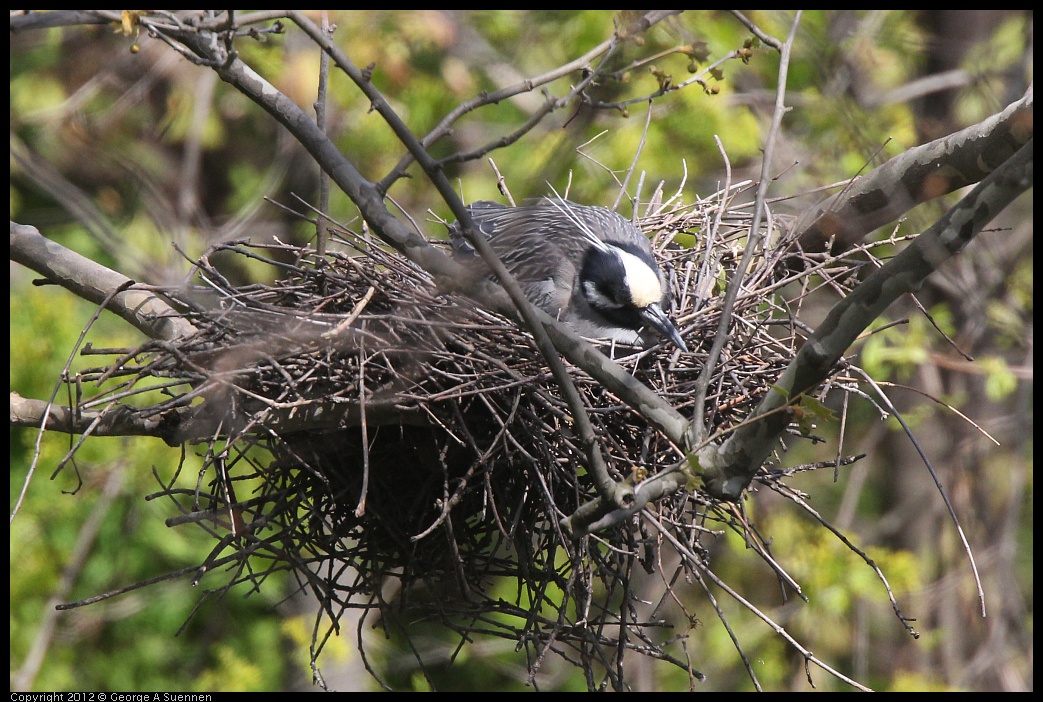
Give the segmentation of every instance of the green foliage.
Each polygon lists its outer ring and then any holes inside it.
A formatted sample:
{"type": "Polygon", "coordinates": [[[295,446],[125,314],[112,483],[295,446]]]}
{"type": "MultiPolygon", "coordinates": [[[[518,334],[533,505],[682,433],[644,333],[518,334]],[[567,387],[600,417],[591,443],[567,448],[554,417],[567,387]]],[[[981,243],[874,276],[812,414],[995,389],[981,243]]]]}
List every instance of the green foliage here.
{"type": "MultiPolygon", "coordinates": [[[[856,654],[858,634],[855,628],[859,611],[868,608],[888,613],[884,585],[867,563],[821,525],[786,510],[775,509],[753,522],[770,545],[772,557],[800,586],[808,602],[803,602],[787,589],[750,549],[739,535],[729,531],[726,540],[729,556],[719,558],[714,572],[741,592],[752,604],[779,623],[804,646],[820,656],[828,650],[830,661],[842,661],[856,654]]],[[[791,650],[775,636],[773,630],[742,606],[724,597],[721,601],[729,623],[751,661],[764,689],[787,689],[804,665],[793,658],[791,650]]],[[[698,613],[705,627],[698,630],[698,640],[692,642],[702,669],[715,671],[710,689],[728,689],[729,680],[743,680],[733,642],[702,598],[696,598],[698,613]]],[[[874,546],[865,551],[885,575],[900,604],[921,586],[919,565],[913,553],[874,546]]],[[[815,683],[819,690],[850,690],[847,686],[812,666],[815,683]]],[[[892,635],[903,632],[892,614],[888,627],[892,635]]]]}
{"type": "Polygon", "coordinates": [[[940,681],[926,673],[921,672],[897,671],[890,685],[882,691],[893,692],[964,692],[965,690],[954,688],[940,681]]]}
{"type": "Polygon", "coordinates": [[[794,419],[802,436],[808,437],[813,435],[820,425],[834,423],[837,419],[836,414],[817,399],[804,393],[800,398],[794,415],[794,419]]]}
{"type": "MultiPolygon", "coordinates": [[[[158,488],[150,470],[154,466],[165,481],[170,479],[181,453],[154,438],[96,439],[88,442],[53,481],[50,474],[72,445],[69,437],[48,432],[41,443],[39,465],[18,516],[11,522],[11,629],[12,671],[23,665],[41,621],[57,603],[49,601],[74,559],[85,555],[85,564],[63,602],[87,598],[202,561],[213,546],[211,539],[193,527],[167,528],[162,520],[176,513],[167,502],[144,503],[141,496],[158,488]],[[113,504],[104,512],[97,537],[80,553],[79,534],[96,509],[101,491],[113,472],[120,472],[123,485],[113,504]]],[[[195,589],[183,578],[57,615],[59,635],[52,640],[32,689],[165,690],[276,689],[284,673],[277,626],[269,607],[279,596],[278,579],[269,579],[263,595],[243,600],[236,593],[202,607],[181,638],[174,638],[207,587],[219,586],[227,573],[215,571],[195,589]]],[[[26,397],[47,398],[94,306],[53,287],[29,287],[11,298],[11,383],[26,397]]],[[[11,509],[26,479],[36,433],[20,430],[11,432],[11,509]]],[[[87,340],[96,339],[98,347],[139,343],[140,336],[108,312],[99,319],[87,340]]],[[[101,259],[95,242],[81,236],[71,243],[101,259]]],[[[199,462],[189,457],[182,476],[193,484],[199,462]]],[[[63,390],[55,400],[64,405],[70,401],[63,390]]],[[[76,358],[72,369],[83,367],[85,359],[76,358]]]]}
{"type": "Polygon", "coordinates": [[[264,683],[264,677],[260,668],[246,659],[228,646],[217,646],[215,653],[215,664],[203,672],[196,681],[195,691],[202,692],[217,689],[232,692],[260,692],[269,689],[264,683]]]}
{"type": "Polygon", "coordinates": [[[911,318],[907,324],[885,328],[891,322],[883,317],[876,319],[867,331],[868,337],[864,342],[860,355],[862,367],[874,378],[883,379],[896,376],[901,380],[908,380],[918,365],[928,362],[928,332],[930,325],[920,316],[911,318]]]}
{"type": "MultiPolygon", "coordinates": [[[[314,615],[308,614],[288,617],[281,622],[281,635],[287,642],[292,654],[286,668],[305,671],[310,669],[311,663],[312,636],[314,627],[314,615]]],[[[350,633],[342,629],[341,634],[329,637],[325,643],[317,663],[320,670],[346,665],[351,656],[357,655],[352,644],[353,639],[349,639],[350,633]]]]}
{"type": "MultiPolygon", "coordinates": [[[[907,324],[890,327],[869,335],[861,350],[862,366],[874,377],[880,379],[895,377],[902,381],[908,381],[919,365],[930,363],[932,349],[941,339],[934,325],[948,336],[954,334],[952,312],[948,307],[939,305],[931,310],[933,325],[921,315],[913,316],[907,324]]],[[[985,355],[975,359],[974,368],[985,375],[985,393],[989,400],[999,402],[1017,389],[1017,379],[1004,358],[994,355],[985,355]]],[[[990,306],[989,323],[1001,331],[1002,339],[1020,339],[1019,333],[1025,320],[1015,307],[995,301],[990,306]]],[[[885,318],[880,318],[871,325],[871,330],[886,327],[890,322],[885,318]]]]}
{"type": "Polygon", "coordinates": [[[1012,394],[1017,388],[1017,378],[1010,369],[1005,359],[995,356],[990,356],[978,359],[978,364],[986,376],[985,387],[986,395],[991,401],[998,402],[1012,394]]]}
{"type": "Polygon", "coordinates": [[[58,109],[64,104],[68,97],[59,81],[53,78],[47,77],[40,79],[30,74],[14,75],[10,82],[10,92],[11,110],[19,114],[30,116],[37,115],[58,109]]]}
{"type": "Polygon", "coordinates": [[[1002,299],[989,300],[987,314],[989,329],[993,332],[996,344],[1001,348],[1020,348],[1024,343],[1033,312],[1033,261],[1028,258],[1023,258],[1015,264],[1014,269],[1008,279],[1005,294],[1002,299]]]}

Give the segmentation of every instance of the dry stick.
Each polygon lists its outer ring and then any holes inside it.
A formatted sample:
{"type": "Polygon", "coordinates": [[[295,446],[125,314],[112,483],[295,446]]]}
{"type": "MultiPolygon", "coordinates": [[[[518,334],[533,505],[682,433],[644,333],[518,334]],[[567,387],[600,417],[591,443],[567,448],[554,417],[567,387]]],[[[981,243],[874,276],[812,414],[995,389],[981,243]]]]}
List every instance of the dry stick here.
{"type": "Polygon", "coordinates": [[[895,614],[905,629],[915,640],[921,636],[909,623],[917,620],[903,614],[891,587],[882,570],[868,554],[853,543],[843,532],[840,528],[835,527],[818,512],[809,505],[806,500],[791,489],[783,490],[773,484],[772,487],[777,492],[785,496],[806,511],[824,527],[828,530],[850,550],[861,558],[874,572],[883,585],[895,614]]]}
{"type": "MultiPolygon", "coordinates": [[[[648,108],[645,122],[640,139],[629,168],[617,194],[616,198],[610,209],[614,212],[618,207],[620,202],[626,191],[627,186],[637,165],[639,157],[643,150],[651,120],[653,104],[651,98],[648,104],[648,108]]],[[[633,210],[634,217],[636,218],[638,208],[635,203],[633,210]]]]}
{"type": "MultiPolygon", "coordinates": [[[[10,515],[9,524],[13,521],[23,503],[33,476],[42,454],[42,441],[51,413],[51,409],[60,390],[61,381],[55,386],[45,408],[42,413],[42,417],[34,448],[33,456],[23,486],[10,515]]],[[[62,378],[67,378],[75,356],[87,333],[104,309],[119,295],[134,284],[132,280],[126,279],[122,284],[115,287],[106,297],[95,311],[81,333],[68,357],[62,373],[62,378]]],[[[99,424],[105,413],[103,411],[91,424],[81,437],[77,445],[81,445],[93,428],[99,424]]],[[[62,466],[73,454],[72,449],[62,461],[62,466]]],[[[19,226],[12,222],[12,233],[19,226]]],[[[33,227],[36,236],[40,236],[33,227]]],[[[71,408],[74,413],[76,408],[71,408]]]]}
{"type": "Polygon", "coordinates": [[[986,617],[986,607],[983,589],[971,547],[967,541],[965,533],[942,483],[925,451],[915,437],[911,429],[904,419],[902,415],[894,406],[887,395],[883,390],[868,374],[858,368],[851,368],[864,378],[874,389],[882,400],[885,406],[899,422],[923,462],[926,466],[956,527],[958,535],[970,562],[976,585],[981,608],[982,617],[986,617]]]}
{"type": "MultiPolygon", "coordinates": [[[[316,221],[316,243],[317,265],[323,265],[326,253],[327,238],[326,233],[327,222],[324,214],[329,208],[329,176],[319,165],[319,197],[318,208],[320,213],[316,221]]],[[[321,132],[326,133],[326,126],[329,68],[329,57],[326,52],[320,51],[320,61],[317,99],[314,105],[316,116],[316,124],[321,132]]],[[[328,12],[324,10],[321,14],[322,31],[332,36],[333,30],[329,24],[328,12]]]]}
{"type": "Polygon", "coordinates": [[[511,207],[516,207],[516,202],[507,185],[504,177],[500,172],[493,159],[490,156],[489,161],[490,165],[496,176],[497,187],[499,191],[508,201],[511,207]]]}
{"type": "Polygon", "coordinates": [[[785,106],[786,84],[791,50],[803,11],[797,11],[793,19],[788,37],[781,47],[775,104],[771,124],[764,148],[760,176],[756,195],[753,219],[744,254],[728,285],[715,338],[697,385],[696,402],[689,436],[691,448],[696,446],[706,439],[702,413],[706,392],[718,360],[727,340],[736,299],[741,289],[748,269],[762,238],[760,226],[764,213],[766,196],[771,177],[771,167],[774,149],[783,116],[789,109],[785,106]]]}
{"type": "MultiPolygon", "coordinates": [[[[686,559],[692,564],[693,572],[700,581],[705,576],[748,610],[763,621],[779,635],[789,642],[804,658],[806,662],[814,663],[828,673],[862,691],[871,691],[867,687],[844,675],[814,656],[812,652],[800,645],[795,638],[787,632],[785,628],[775,622],[714,574],[706,565],[687,545],[683,544],[655,518],[654,514],[646,511],[645,516],[649,521],[674,547],[679,555],[686,559]]],[[[705,590],[707,585],[703,584],[705,590]]]]}
{"type": "Polygon", "coordinates": [[[359,355],[358,390],[360,410],[360,420],[362,451],[362,481],[359,500],[354,513],[357,518],[361,518],[365,513],[365,509],[368,490],[370,467],[368,432],[366,412],[365,367],[365,345],[362,341],[359,348],[359,355]]]}
{"type": "MultiPolygon", "coordinates": [[[[728,287],[719,320],[715,340],[702,371],[695,385],[692,422],[691,426],[693,432],[704,426],[706,394],[711,381],[716,360],[722,350],[737,292],[741,285],[737,283],[743,276],[750,260],[749,254],[753,247],[748,244],[746,248],[746,255],[734,273],[728,287]]],[[[726,209],[731,187],[731,164],[726,151],[720,141],[719,137],[715,134],[715,141],[719,148],[725,168],[725,178],[720,205],[717,209],[712,226],[708,230],[705,254],[703,260],[703,269],[708,272],[712,241],[718,234],[723,213],[726,209]]],[[[755,230],[751,229],[750,240],[755,230]]]]}

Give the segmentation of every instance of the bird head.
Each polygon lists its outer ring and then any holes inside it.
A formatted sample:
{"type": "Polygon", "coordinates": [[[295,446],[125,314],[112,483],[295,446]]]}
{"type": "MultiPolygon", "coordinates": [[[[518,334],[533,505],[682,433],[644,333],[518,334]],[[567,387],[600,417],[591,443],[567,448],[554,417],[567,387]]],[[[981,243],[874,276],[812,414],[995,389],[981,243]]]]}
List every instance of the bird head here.
{"type": "Polygon", "coordinates": [[[636,332],[644,326],[649,326],[684,351],[688,350],[679,332],[664,312],[663,305],[667,297],[668,288],[665,277],[647,251],[637,246],[616,242],[592,247],[585,256],[579,274],[580,291],[590,308],[604,317],[613,325],[636,332]]]}

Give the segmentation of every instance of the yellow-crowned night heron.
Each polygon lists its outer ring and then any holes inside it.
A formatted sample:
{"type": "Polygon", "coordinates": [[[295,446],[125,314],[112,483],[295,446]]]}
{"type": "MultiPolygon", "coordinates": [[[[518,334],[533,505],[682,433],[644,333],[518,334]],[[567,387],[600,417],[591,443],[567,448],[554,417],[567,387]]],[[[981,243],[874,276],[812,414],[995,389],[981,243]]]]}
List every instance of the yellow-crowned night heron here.
{"type": "MultiPolygon", "coordinates": [[[[625,218],[605,208],[579,205],[559,198],[547,199],[515,208],[484,200],[468,205],[470,215],[531,302],[586,337],[611,339],[628,345],[646,345],[642,332],[648,326],[684,351],[688,351],[684,341],[664,311],[668,307],[669,289],[666,278],[657,264],[648,238],[625,218]]],[[[450,226],[450,237],[456,259],[469,261],[478,255],[463,235],[458,222],[450,226]]]]}

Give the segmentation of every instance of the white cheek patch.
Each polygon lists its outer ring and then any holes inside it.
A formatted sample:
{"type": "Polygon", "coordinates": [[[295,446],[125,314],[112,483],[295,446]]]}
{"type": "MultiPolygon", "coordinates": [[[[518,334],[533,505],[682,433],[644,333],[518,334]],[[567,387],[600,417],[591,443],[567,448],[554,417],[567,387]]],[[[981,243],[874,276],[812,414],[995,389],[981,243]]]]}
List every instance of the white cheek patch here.
{"type": "Polygon", "coordinates": [[[657,272],[651,268],[640,258],[624,250],[618,250],[619,257],[623,264],[626,277],[634,305],[640,309],[644,309],[650,305],[660,303],[664,295],[663,285],[657,272]]]}
{"type": "Polygon", "coordinates": [[[584,296],[589,303],[594,307],[606,310],[609,309],[618,309],[620,305],[608,297],[604,295],[599,291],[594,283],[587,281],[583,283],[584,296]]]}

